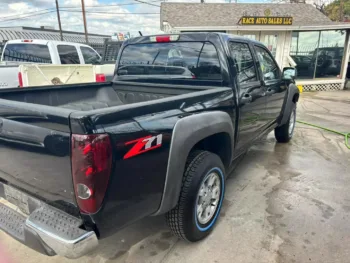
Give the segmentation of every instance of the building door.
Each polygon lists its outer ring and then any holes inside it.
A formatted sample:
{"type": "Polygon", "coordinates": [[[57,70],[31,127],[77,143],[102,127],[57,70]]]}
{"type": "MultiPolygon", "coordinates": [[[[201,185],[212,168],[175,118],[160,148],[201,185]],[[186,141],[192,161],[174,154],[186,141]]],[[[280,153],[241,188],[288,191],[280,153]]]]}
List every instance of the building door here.
{"type": "Polygon", "coordinates": [[[243,37],[244,37],[255,40],[259,41],[259,37],[260,33],[259,31],[239,31],[239,35],[243,37]]]}
{"type": "Polygon", "coordinates": [[[281,68],[283,64],[283,51],[284,37],[285,32],[277,32],[265,31],[261,31],[259,41],[263,43],[269,50],[279,65],[281,68]]]}

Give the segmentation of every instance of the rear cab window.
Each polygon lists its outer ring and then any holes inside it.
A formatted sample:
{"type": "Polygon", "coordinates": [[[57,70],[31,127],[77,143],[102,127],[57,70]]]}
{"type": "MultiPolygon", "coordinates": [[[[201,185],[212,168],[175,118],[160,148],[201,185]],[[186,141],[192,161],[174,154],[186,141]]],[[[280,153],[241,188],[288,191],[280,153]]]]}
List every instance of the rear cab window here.
{"type": "Polygon", "coordinates": [[[86,65],[87,64],[91,64],[95,65],[97,64],[101,64],[101,57],[97,54],[98,53],[91,48],[82,46],[80,48],[86,65]]]}
{"type": "Polygon", "coordinates": [[[14,43],[12,44],[7,44],[4,51],[3,52],[3,61],[19,61],[26,62],[45,63],[49,63],[51,64],[52,62],[48,46],[46,45],[39,44],[23,43],[14,43]]]}
{"type": "Polygon", "coordinates": [[[57,45],[57,48],[61,64],[80,64],[80,60],[79,57],[78,52],[75,46],[69,45],[57,45]]]}
{"type": "Polygon", "coordinates": [[[216,49],[210,42],[162,42],[160,43],[147,43],[133,44],[127,45],[123,50],[119,62],[117,74],[119,79],[137,77],[150,79],[154,78],[189,79],[216,81],[222,81],[221,67],[216,49]]]}

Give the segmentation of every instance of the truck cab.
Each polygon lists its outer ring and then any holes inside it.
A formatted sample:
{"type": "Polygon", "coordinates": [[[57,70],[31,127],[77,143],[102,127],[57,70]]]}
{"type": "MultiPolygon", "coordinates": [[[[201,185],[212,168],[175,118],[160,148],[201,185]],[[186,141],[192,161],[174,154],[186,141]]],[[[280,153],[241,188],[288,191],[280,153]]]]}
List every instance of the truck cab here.
{"type": "Polygon", "coordinates": [[[34,63],[61,64],[101,64],[101,57],[94,49],[87,45],[78,43],[33,39],[12,40],[7,42],[2,52],[1,61],[9,61],[30,62],[34,63]]]}

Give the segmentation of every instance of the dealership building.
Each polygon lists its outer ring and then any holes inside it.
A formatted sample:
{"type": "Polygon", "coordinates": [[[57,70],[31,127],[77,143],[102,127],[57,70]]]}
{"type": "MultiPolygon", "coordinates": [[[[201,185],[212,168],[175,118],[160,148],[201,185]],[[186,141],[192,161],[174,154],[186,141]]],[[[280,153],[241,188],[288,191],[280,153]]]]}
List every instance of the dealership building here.
{"type": "Polygon", "coordinates": [[[349,58],[349,35],[350,23],[333,22],[313,6],[308,4],[259,4],[225,3],[220,4],[208,3],[161,3],[161,30],[167,33],[188,32],[221,32],[238,35],[257,40],[264,43],[272,53],[280,67],[294,66],[298,69],[297,84],[303,86],[304,90],[336,90],[343,89],[345,84],[349,58]]]}

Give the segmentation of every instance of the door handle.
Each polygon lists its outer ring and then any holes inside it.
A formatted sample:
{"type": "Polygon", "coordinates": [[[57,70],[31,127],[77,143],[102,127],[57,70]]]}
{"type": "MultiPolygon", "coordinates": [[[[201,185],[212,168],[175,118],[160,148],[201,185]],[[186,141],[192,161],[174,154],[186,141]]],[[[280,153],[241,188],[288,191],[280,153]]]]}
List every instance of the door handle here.
{"type": "Polygon", "coordinates": [[[244,93],[241,99],[241,103],[245,104],[248,103],[252,102],[252,98],[251,94],[247,93],[244,93]]]}

